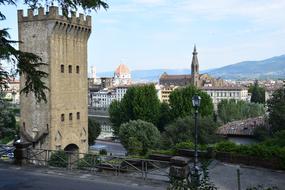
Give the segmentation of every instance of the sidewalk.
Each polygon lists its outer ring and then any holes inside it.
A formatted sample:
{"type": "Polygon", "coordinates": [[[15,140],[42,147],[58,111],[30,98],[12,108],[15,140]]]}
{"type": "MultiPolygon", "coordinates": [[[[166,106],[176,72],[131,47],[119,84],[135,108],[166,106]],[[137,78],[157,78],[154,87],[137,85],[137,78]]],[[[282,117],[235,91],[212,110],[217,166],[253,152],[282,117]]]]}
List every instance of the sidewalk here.
{"type": "Polygon", "coordinates": [[[241,166],[219,162],[215,162],[209,166],[210,178],[220,190],[237,190],[237,168],[239,167],[240,171],[240,175],[241,189],[244,190],[249,187],[253,186],[262,185],[266,185],[277,186],[281,190],[285,190],[285,171],[281,171],[273,170],[262,168],[247,166],[241,165],[241,166]]]}

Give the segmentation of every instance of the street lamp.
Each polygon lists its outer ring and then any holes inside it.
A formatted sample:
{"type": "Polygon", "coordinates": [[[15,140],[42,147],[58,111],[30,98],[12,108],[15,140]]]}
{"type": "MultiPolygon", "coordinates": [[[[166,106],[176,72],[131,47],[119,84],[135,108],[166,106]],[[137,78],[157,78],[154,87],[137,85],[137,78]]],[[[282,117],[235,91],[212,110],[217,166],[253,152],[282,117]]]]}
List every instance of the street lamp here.
{"type": "Polygon", "coordinates": [[[191,181],[193,181],[197,186],[199,183],[199,169],[197,165],[198,163],[198,154],[197,150],[198,138],[198,120],[198,109],[200,106],[201,101],[201,97],[197,95],[194,95],[192,98],[192,104],[195,109],[195,145],[194,166],[192,171],[193,171],[192,177],[191,181]]]}

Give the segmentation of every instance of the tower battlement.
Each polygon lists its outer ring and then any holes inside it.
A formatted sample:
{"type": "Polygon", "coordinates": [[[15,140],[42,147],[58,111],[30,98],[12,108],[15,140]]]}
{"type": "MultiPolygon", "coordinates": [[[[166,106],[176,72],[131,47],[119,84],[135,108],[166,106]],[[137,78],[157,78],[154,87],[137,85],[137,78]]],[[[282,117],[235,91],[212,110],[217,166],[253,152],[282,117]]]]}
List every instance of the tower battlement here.
{"type": "Polygon", "coordinates": [[[91,16],[83,16],[85,15],[80,13],[78,17],[76,16],[76,12],[72,11],[70,16],[65,16],[60,14],[59,12],[59,8],[55,6],[50,6],[48,11],[47,9],[46,13],[45,10],[42,6],[38,9],[28,9],[27,14],[27,16],[24,16],[24,14],[23,10],[18,10],[18,22],[28,22],[46,20],[55,20],[59,23],[65,24],[69,24],[71,26],[69,27],[76,26],[87,27],[87,29],[91,29],[91,16]]]}

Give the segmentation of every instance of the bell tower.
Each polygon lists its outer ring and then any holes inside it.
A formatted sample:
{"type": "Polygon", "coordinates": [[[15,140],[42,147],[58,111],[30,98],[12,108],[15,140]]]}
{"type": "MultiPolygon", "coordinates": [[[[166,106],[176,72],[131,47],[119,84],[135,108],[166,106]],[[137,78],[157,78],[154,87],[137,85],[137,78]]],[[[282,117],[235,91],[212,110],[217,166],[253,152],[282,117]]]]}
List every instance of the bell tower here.
{"type": "Polygon", "coordinates": [[[199,53],[196,50],[196,45],[194,45],[194,49],[192,54],[193,54],[191,66],[191,84],[197,87],[198,85],[199,87],[199,64],[197,54],[199,53]]]}

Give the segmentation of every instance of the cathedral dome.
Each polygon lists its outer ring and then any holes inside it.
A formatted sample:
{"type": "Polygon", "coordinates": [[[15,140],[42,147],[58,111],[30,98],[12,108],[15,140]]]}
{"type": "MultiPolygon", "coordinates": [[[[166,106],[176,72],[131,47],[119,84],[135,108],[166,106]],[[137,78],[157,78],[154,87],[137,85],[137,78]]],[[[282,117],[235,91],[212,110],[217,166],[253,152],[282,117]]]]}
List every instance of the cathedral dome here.
{"type": "Polygon", "coordinates": [[[115,75],[119,76],[122,75],[130,74],[130,71],[126,65],[122,64],[120,64],[115,71],[115,75]]]}

